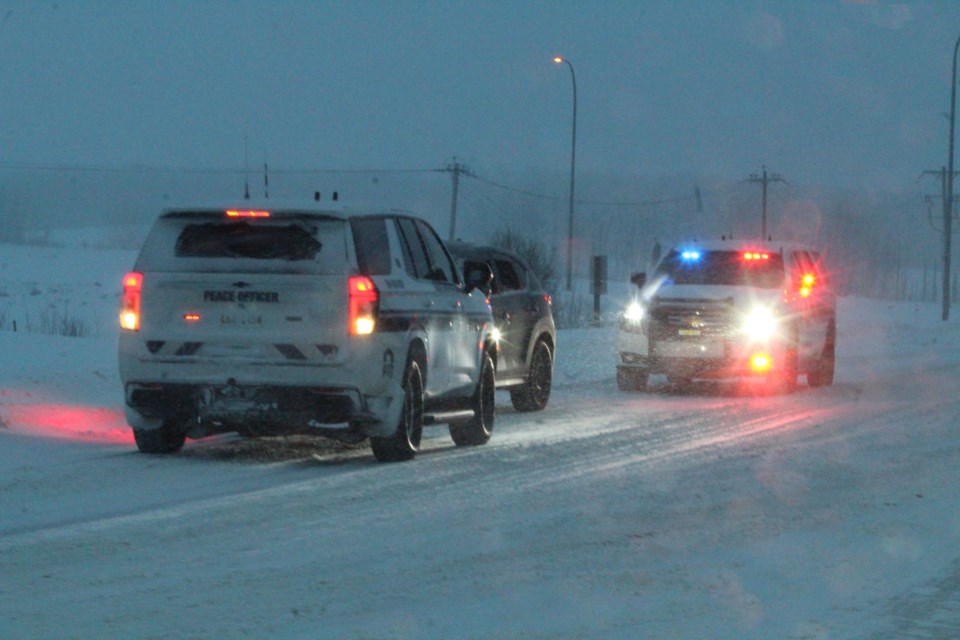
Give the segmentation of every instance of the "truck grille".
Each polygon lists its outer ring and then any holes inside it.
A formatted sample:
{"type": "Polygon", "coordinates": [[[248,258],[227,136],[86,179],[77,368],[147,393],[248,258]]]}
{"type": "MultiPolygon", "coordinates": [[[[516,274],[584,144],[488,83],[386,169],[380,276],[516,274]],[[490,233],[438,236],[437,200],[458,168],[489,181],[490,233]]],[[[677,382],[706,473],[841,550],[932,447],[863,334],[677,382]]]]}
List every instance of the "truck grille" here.
{"type": "Polygon", "coordinates": [[[732,301],[723,301],[719,302],[702,300],[696,301],[671,301],[667,303],[654,305],[651,316],[651,337],[656,340],[700,340],[704,338],[726,338],[733,334],[732,309],[732,301]]]}

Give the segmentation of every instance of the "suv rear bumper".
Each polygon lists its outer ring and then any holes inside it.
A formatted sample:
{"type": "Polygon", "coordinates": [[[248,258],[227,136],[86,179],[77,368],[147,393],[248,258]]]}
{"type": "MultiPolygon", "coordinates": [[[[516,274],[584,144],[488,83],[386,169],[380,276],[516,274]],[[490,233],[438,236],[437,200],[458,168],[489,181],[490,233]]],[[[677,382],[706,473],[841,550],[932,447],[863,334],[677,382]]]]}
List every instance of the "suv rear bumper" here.
{"type": "Polygon", "coordinates": [[[349,362],[323,364],[316,362],[265,362],[250,358],[161,357],[149,354],[139,336],[121,335],[119,354],[120,376],[124,383],[126,418],[131,427],[138,430],[158,429],[165,421],[174,421],[190,438],[231,431],[262,434],[314,433],[320,431],[350,432],[361,435],[389,435],[396,429],[402,408],[403,392],[398,379],[400,372],[395,362],[399,343],[381,341],[353,345],[349,362]]]}
{"type": "Polygon", "coordinates": [[[398,383],[385,383],[377,394],[364,394],[356,387],[337,387],[254,385],[241,385],[231,381],[225,384],[130,382],[125,385],[125,410],[127,421],[134,429],[150,430],[172,421],[190,437],[200,437],[216,433],[235,431],[257,435],[282,435],[298,433],[344,432],[360,436],[392,434],[399,419],[403,401],[403,390],[398,383]]]}

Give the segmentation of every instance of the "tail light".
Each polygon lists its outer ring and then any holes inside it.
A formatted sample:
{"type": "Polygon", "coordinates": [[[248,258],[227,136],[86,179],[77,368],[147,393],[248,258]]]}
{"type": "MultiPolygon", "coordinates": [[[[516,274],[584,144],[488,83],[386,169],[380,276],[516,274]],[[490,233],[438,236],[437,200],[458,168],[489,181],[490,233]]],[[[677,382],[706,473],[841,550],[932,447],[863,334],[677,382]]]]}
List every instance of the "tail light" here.
{"type": "Polygon", "coordinates": [[[376,327],[378,311],[379,294],[373,281],[365,276],[353,276],[348,279],[349,299],[349,335],[367,335],[373,333],[376,327]]]}
{"type": "Polygon", "coordinates": [[[140,327],[140,306],[143,274],[136,272],[130,272],[123,277],[123,289],[120,314],[119,319],[121,328],[130,331],[138,331],[140,327]]]}

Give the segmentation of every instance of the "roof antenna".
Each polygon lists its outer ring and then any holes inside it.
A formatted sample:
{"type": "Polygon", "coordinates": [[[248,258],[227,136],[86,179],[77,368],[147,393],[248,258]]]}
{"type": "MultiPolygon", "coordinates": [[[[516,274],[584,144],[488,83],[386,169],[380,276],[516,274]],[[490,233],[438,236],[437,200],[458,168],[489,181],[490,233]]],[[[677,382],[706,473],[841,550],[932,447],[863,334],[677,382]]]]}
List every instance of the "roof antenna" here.
{"type": "Polygon", "coordinates": [[[264,161],[264,199],[268,199],[269,195],[268,193],[269,189],[268,174],[268,165],[266,159],[264,161]]]}

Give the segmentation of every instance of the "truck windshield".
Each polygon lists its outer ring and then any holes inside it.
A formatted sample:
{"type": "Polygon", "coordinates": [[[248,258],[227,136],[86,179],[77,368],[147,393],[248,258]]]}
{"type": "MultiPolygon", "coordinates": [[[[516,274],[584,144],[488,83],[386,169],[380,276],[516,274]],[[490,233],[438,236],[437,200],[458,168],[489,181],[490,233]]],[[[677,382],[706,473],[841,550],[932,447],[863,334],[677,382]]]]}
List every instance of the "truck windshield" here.
{"type": "Polygon", "coordinates": [[[665,276],[670,283],[680,285],[696,284],[701,285],[726,285],[749,286],[764,288],[777,288],[783,285],[784,273],[782,256],[778,253],[769,253],[767,259],[746,259],[741,251],[682,251],[672,250],[661,262],[656,271],[658,276],[665,276]]]}

